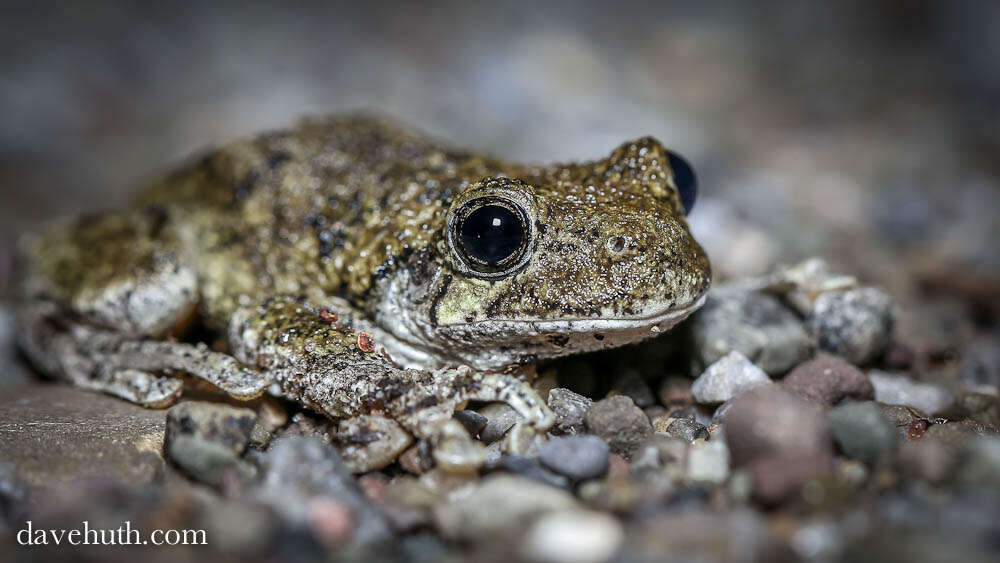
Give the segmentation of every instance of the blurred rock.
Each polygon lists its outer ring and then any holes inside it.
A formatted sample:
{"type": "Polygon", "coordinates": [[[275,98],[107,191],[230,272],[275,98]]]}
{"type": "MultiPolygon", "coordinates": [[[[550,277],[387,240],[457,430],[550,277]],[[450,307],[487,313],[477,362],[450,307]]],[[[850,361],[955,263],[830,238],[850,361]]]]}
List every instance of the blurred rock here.
{"type": "Polygon", "coordinates": [[[480,439],[487,444],[494,442],[502,438],[507,431],[517,422],[521,419],[520,415],[511,407],[505,403],[498,402],[488,404],[479,410],[479,414],[483,416],[487,419],[487,423],[482,429],[479,434],[480,439]]]}
{"type": "Polygon", "coordinates": [[[655,403],[655,398],[649,386],[637,369],[622,369],[617,374],[612,384],[612,392],[628,396],[632,399],[635,404],[641,408],[648,407],[655,403]]]}
{"type": "Polygon", "coordinates": [[[720,404],[754,388],[772,384],[771,379],[761,370],[738,351],[732,351],[709,366],[693,384],[691,389],[693,397],[698,403],[707,404],[720,404]]]}
{"type": "Polygon", "coordinates": [[[697,439],[707,439],[709,436],[706,426],[696,421],[692,418],[675,418],[668,416],[662,416],[653,421],[653,428],[654,432],[663,434],[681,439],[687,442],[692,442],[697,439]]]}
{"type": "Polygon", "coordinates": [[[437,443],[434,444],[433,455],[437,467],[451,473],[473,473],[486,462],[486,450],[482,443],[471,438],[463,425],[455,420],[447,420],[440,430],[437,443]]]}
{"type": "Polygon", "coordinates": [[[898,437],[895,426],[885,418],[877,404],[870,402],[851,402],[832,409],[827,415],[832,435],[842,451],[849,457],[874,465],[889,458],[896,444],[898,437]]]}
{"type": "Polygon", "coordinates": [[[367,499],[355,480],[349,467],[344,462],[335,448],[317,437],[288,436],[275,440],[263,458],[264,479],[254,493],[256,497],[270,506],[291,525],[311,530],[315,534],[323,534],[323,528],[331,523],[327,519],[342,513],[352,520],[350,539],[357,542],[367,543],[387,540],[390,532],[387,522],[367,499]]]}
{"type": "Polygon", "coordinates": [[[777,504],[793,498],[808,480],[829,473],[832,462],[832,449],[826,419],[816,407],[795,395],[776,386],[769,386],[748,392],[735,399],[724,419],[725,436],[734,468],[746,468],[754,484],[754,496],[764,504],[777,504]]]}
{"type": "Polygon", "coordinates": [[[724,437],[720,431],[709,439],[698,439],[692,443],[687,452],[687,465],[684,477],[687,484],[700,485],[716,485],[726,482],[730,474],[730,460],[729,451],[724,437]]]}
{"type": "Polygon", "coordinates": [[[576,508],[577,504],[572,495],[562,490],[544,485],[523,477],[491,474],[481,481],[470,493],[436,508],[434,514],[437,525],[446,536],[454,539],[483,540],[525,525],[533,517],[557,510],[576,508]]]}
{"type": "Polygon", "coordinates": [[[931,415],[939,414],[951,407],[955,399],[951,393],[944,389],[931,384],[918,382],[903,375],[895,375],[875,370],[871,370],[868,376],[873,387],[875,400],[885,404],[900,405],[912,407],[931,415]]]}
{"type": "Polygon", "coordinates": [[[227,479],[234,479],[242,486],[248,485],[257,475],[256,467],[242,458],[257,418],[255,411],[219,403],[196,401],[185,401],[169,409],[167,413],[167,427],[164,451],[167,457],[193,479],[217,488],[223,487],[227,479]]]}
{"type": "Polygon", "coordinates": [[[551,440],[542,448],[540,458],[541,463],[553,471],[566,476],[576,481],[597,478],[605,474],[608,468],[608,456],[610,449],[606,442],[597,436],[591,435],[578,436],[556,437],[551,440]]]}
{"type": "Polygon", "coordinates": [[[623,559],[627,561],[662,561],[666,553],[671,561],[744,562],[762,560],[765,550],[770,542],[767,525],[762,516],[752,510],[736,510],[722,515],[706,510],[693,510],[677,513],[665,512],[637,523],[635,529],[630,533],[625,545],[626,555],[623,559]]]}
{"type": "Polygon", "coordinates": [[[588,430],[600,437],[610,446],[611,450],[627,458],[639,443],[653,431],[648,419],[641,409],[637,407],[629,397],[619,395],[610,397],[594,403],[586,413],[585,420],[588,430]]]}
{"type": "Polygon", "coordinates": [[[862,371],[839,357],[822,354],[814,359],[797,366],[780,382],[783,387],[809,400],[825,405],[833,405],[846,398],[861,400],[868,400],[874,398],[874,389],[868,378],[862,371]]]}
{"type": "Polygon", "coordinates": [[[924,439],[916,441],[906,441],[900,445],[897,460],[897,470],[906,477],[917,479],[936,485],[944,483],[951,475],[958,460],[954,451],[938,440],[932,439],[924,439]]]}
{"type": "Polygon", "coordinates": [[[691,327],[698,357],[704,367],[735,351],[740,353],[770,375],[779,375],[808,358],[812,350],[812,342],[798,317],[773,296],[757,291],[750,291],[724,287],[713,288],[704,307],[693,316],[691,327]]]}
{"type": "Polygon", "coordinates": [[[432,453],[432,448],[427,440],[419,440],[415,444],[402,453],[399,458],[399,462],[402,468],[411,473],[417,475],[423,474],[433,468],[435,464],[432,453]]]}
{"type": "Polygon", "coordinates": [[[687,407],[693,405],[694,399],[691,393],[691,386],[693,382],[690,378],[686,377],[668,376],[661,383],[658,394],[660,400],[663,405],[671,409],[687,407]]]}
{"type": "Polygon", "coordinates": [[[18,478],[29,486],[42,486],[100,477],[134,485],[150,484],[163,476],[164,464],[161,455],[166,425],[165,411],[147,409],[107,396],[61,385],[33,385],[4,388],[0,396],[0,460],[9,463],[18,478]]]}
{"type": "Polygon", "coordinates": [[[0,530],[20,519],[27,506],[28,494],[26,485],[18,478],[12,465],[5,461],[0,461],[0,530]]]}
{"type": "Polygon", "coordinates": [[[894,302],[891,296],[877,288],[865,287],[846,291],[834,291],[821,294],[816,300],[809,316],[808,325],[820,349],[843,357],[853,364],[863,365],[880,356],[889,342],[894,322],[892,309],[894,302]]]}
{"type": "Polygon", "coordinates": [[[364,415],[343,420],[338,423],[336,441],[345,464],[356,474],[384,468],[394,462],[413,442],[412,436],[393,420],[388,418],[374,415],[364,415]]]}
{"type": "Polygon", "coordinates": [[[483,430],[488,422],[487,418],[478,412],[470,410],[461,410],[454,413],[454,419],[460,422],[466,429],[473,438],[478,437],[480,432],[483,430]]]}
{"type": "Polygon", "coordinates": [[[586,429],[584,418],[593,401],[589,398],[564,388],[555,388],[549,391],[547,404],[556,416],[556,420],[552,430],[554,433],[567,434],[582,434],[586,429]]]}
{"type": "Polygon", "coordinates": [[[504,454],[497,461],[488,463],[483,469],[486,473],[505,472],[521,476],[549,486],[565,489],[569,489],[571,485],[570,478],[565,475],[557,473],[542,465],[538,459],[534,459],[514,454],[504,454]]]}
{"type": "Polygon", "coordinates": [[[964,461],[959,468],[957,476],[959,483],[968,487],[980,487],[996,489],[1000,489],[1000,437],[994,436],[980,437],[971,442],[964,457],[964,461]]]}
{"type": "Polygon", "coordinates": [[[962,364],[959,374],[960,379],[965,389],[972,392],[988,394],[994,396],[1000,396],[1000,334],[991,334],[979,338],[968,344],[963,355],[962,364]]]}
{"type": "Polygon", "coordinates": [[[527,560],[548,563],[598,563],[610,560],[621,544],[625,536],[621,522],[612,516],[604,513],[585,510],[562,510],[548,513],[537,520],[527,532],[520,554],[527,560]]]}

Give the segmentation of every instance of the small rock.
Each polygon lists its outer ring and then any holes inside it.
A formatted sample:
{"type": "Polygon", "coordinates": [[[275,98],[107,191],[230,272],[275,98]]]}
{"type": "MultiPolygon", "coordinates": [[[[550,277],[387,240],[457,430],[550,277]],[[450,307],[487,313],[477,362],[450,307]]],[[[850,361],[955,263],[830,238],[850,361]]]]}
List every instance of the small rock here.
{"type": "Polygon", "coordinates": [[[719,404],[757,387],[773,384],[768,375],[752,363],[742,354],[737,351],[733,351],[711,364],[693,384],[691,389],[694,399],[700,404],[719,404]]]}
{"type": "Polygon", "coordinates": [[[764,504],[778,504],[792,498],[809,479],[829,472],[832,467],[832,447],[826,420],[819,410],[803,399],[777,386],[768,386],[748,392],[735,399],[724,419],[725,436],[734,468],[745,468],[754,482],[754,496],[764,504]]]}
{"type": "Polygon", "coordinates": [[[690,561],[745,562],[769,560],[766,554],[771,534],[764,516],[752,510],[738,508],[721,514],[708,510],[663,511],[644,519],[637,521],[624,546],[625,554],[618,559],[624,561],[690,561]]]}
{"type": "Polygon", "coordinates": [[[655,403],[655,398],[649,386],[637,369],[623,369],[616,376],[612,385],[612,392],[628,396],[632,399],[635,404],[641,408],[649,407],[655,403]]]}
{"type": "Polygon", "coordinates": [[[816,340],[820,349],[841,356],[856,365],[863,365],[880,356],[889,342],[894,322],[892,311],[893,303],[891,296],[876,288],[865,287],[844,291],[834,291],[823,293],[816,300],[807,322],[816,340]]]}
{"type": "Polygon", "coordinates": [[[969,487],[1000,488],[1000,438],[993,436],[982,436],[971,442],[957,476],[958,481],[961,485],[969,487]]]}
{"type": "Polygon", "coordinates": [[[392,419],[373,415],[363,415],[340,421],[336,438],[342,456],[346,464],[356,474],[384,468],[394,462],[413,442],[413,437],[392,419]]]}
{"type": "Polygon", "coordinates": [[[733,287],[719,287],[712,290],[704,307],[695,314],[691,326],[697,355],[702,364],[706,366],[733,352],[741,353],[768,374],[777,375],[784,373],[807,358],[812,352],[812,341],[797,316],[772,295],[766,293],[733,287]]]}
{"type": "Polygon", "coordinates": [[[710,437],[706,426],[696,421],[692,418],[675,418],[668,416],[664,416],[653,421],[653,428],[655,432],[678,438],[690,443],[698,439],[706,439],[710,437]]]}
{"type": "Polygon", "coordinates": [[[963,356],[959,377],[966,390],[1000,397],[1000,335],[992,334],[985,337],[979,337],[968,345],[963,356]]]}
{"type": "Polygon", "coordinates": [[[610,446],[611,450],[627,458],[634,449],[646,437],[653,432],[648,419],[641,409],[637,407],[629,397],[619,395],[610,397],[594,403],[586,413],[585,422],[588,429],[593,433],[601,437],[610,446]]]}
{"type": "Polygon", "coordinates": [[[918,382],[902,375],[895,375],[873,370],[869,374],[869,378],[874,388],[874,396],[877,401],[887,404],[907,406],[918,409],[932,416],[941,413],[951,407],[955,399],[953,395],[946,390],[931,384],[918,382]]]}
{"type": "Polygon", "coordinates": [[[561,510],[551,512],[538,519],[527,532],[521,551],[522,556],[527,560],[545,563],[597,563],[608,561],[615,554],[625,537],[623,526],[619,520],[605,513],[586,510],[561,510]]]}
{"type": "Polygon", "coordinates": [[[552,429],[553,433],[562,434],[580,434],[585,432],[586,428],[584,420],[586,414],[593,402],[589,398],[564,388],[554,388],[549,391],[547,403],[557,418],[552,429]]]}
{"type": "Polygon", "coordinates": [[[249,442],[251,433],[257,420],[257,415],[252,410],[234,407],[225,404],[197,401],[186,401],[168,409],[164,451],[167,457],[193,479],[215,487],[222,487],[225,480],[233,476],[244,486],[250,483],[257,474],[256,467],[241,458],[249,442]]]}
{"type": "Polygon", "coordinates": [[[782,380],[781,385],[787,389],[809,400],[825,405],[833,405],[846,398],[858,400],[871,400],[874,396],[874,389],[868,378],[862,371],[839,357],[823,354],[796,367],[782,380]]]}
{"type": "Polygon", "coordinates": [[[688,451],[686,472],[684,477],[686,482],[691,485],[715,485],[723,483],[728,479],[730,472],[730,456],[724,437],[718,432],[709,440],[701,439],[694,441],[688,451]]]}
{"type": "Polygon", "coordinates": [[[351,470],[334,447],[315,436],[288,436],[276,439],[263,457],[264,479],[256,493],[257,498],[269,505],[285,520],[293,525],[308,528],[318,535],[330,531],[331,519],[344,508],[353,524],[350,539],[363,543],[383,541],[389,537],[389,528],[386,521],[368,500],[352,475],[351,470]]]}
{"type": "Polygon", "coordinates": [[[564,489],[570,489],[570,480],[566,476],[555,473],[542,466],[538,460],[512,454],[504,454],[496,462],[490,463],[484,468],[486,472],[490,473],[498,471],[511,473],[525,477],[546,485],[564,489]]]}
{"type": "Polygon", "coordinates": [[[507,475],[489,475],[474,489],[466,495],[435,508],[434,517],[438,526],[446,536],[454,539],[481,540],[495,537],[502,533],[522,526],[531,518],[551,511],[576,508],[577,504],[572,495],[565,491],[544,485],[523,477],[507,475]]]}
{"type": "Polygon", "coordinates": [[[488,404],[479,410],[479,414],[483,416],[487,419],[487,423],[482,429],[479,434],[480,438],[484,443],[489,444],[502,438],[511,427],[517,422],[521,420],[521,416],[511,407],[507,404],[498,402],[488,404]]]}
{"type": "Polygon", "coordinates": [[[876,403],[870,402],[852,402],[832,409],[828,415],[832,435],[842,451],[850,458],[860,460],[872,465],[888,459],[897,442],[898,436],[895,426],[884,416],[876,403]]]}
{"type": "Polygon", "coordinates": [[[591,435],[571,436],[553,438],[542,448],[540,458],[541,463],[553,471],[577,481],[598,478],[607,473],[609,446],[600,437],[591,435]]]}
{"type": "Polygon", "coordinates": [[[427,440],[420,440],[401,454],[399,458],[399,462],[403,469],[415,475],[420,475],[434,468],[435,463],[433,457],[432,448],[427,440]]]}
{"type": "Polygon", "coordinates": [[[484,429],[488,422],[487,418],[481,414],[471,410],[462,410],[454,413],[453,418],[462,424],[471,436],[475,438],[484,429]]]}
{"type": "Polygon", "coordinates": [[[956,464],[956,457],[951,449],[938,440],[928,439],[924,440],[903,442],[900,446],[896,465],[900,473],[905,476],[922,480],[935,485],[943,483],[951,476],[956,464]]]}
{"type": "Polygon", "coordinates": [[[486,450],[483,444],[472,439],[462,424],[454,420],[448,420],[443,425],[433,451],[433,456],[438,468],[451,473],[469,473],[474,472],[486,462],[486,450]]]}
{"type": "Polygon", "coordinates": [[[652,435],[637,448],[628,467],[633,472],[638,473],[654,471],[667,473],[674,480],[679,481],[685,476],[687,469],[682,464],[686,458],[689,445],[684,440],[657,433],[652,435]]]}

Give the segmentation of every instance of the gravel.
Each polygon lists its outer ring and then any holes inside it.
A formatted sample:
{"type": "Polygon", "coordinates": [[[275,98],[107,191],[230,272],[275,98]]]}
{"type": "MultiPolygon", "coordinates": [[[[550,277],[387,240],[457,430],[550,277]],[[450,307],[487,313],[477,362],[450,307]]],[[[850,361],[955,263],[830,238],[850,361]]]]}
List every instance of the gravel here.
{"type": "Polygon", "coordinates": [[[872,466],[888,459],[896,444],[898,437],[895,426],[885,417],[877,404],[869,401],[848,403],[833,409],[828,413],[828,419],[833,437],[840,449],[850,458],[860,460],[872,466]]]}
{"type": "Polygon", "coordinates": [[[370,415],[356,417],[339,422],[336,438],[342,456],[346,464],[355,473],[364,473],[386,467],[395,461],[413,442],[412,436],[393,420],[379,416],[370,415]]]}
{"type": "Polygon", "coordinates": [[[652,433],[652,428],[648,419],[643,411],[637,407],[628,396],[617,395],[595,402],[586,413],[585,420],[587,429],[601,438],[609,445],[612,451],[627,458],[643,439],[652,433]]]}
{"type": "Polygon", "coordinates": [[[693,384],[691,390],[694,399],[700,404],[720,404],[756,387],[773,384],[768,375],[747,359],[744,355],[737,351],[732,351],[709,366],[693,384]]]}
{"type": "Polygon", "coordinates": [[[547,563],[597,563],[610,560],[625,539],[624,528],[619,520],[605,513],[586,510],[559,510],[547,514],[538,519],[526,533],[521,553],[526,560],[547,563]]]}
{"type": "Polygon", "coordinates": [[[541,463],[553,471],[577,481],[597,478],[605,474],[608,468],[608,456],[610,449],[607,443],[598,436],[590,435],[578,436],[556,437],[551,440],[542,448],[540,458],[541,463]]]}
{"type": "Polygon", "coordinates": [[[898,375],[872,370],[868,376],[874,388],[874,398],[879,402],[887,404],[913,407],[929,415],[935,415],[943,412],[953,405],[955,398],[950,392],[933,384],[921,383],[903,375],[898,375]]]}
{"type": "Polygon", "coordinates": [[[660,433],[681,439],[687,442],[692,442],[698,439],[706,439],[710,436],[706,426],[694,420],[694,418],[676,418],[669,416],[661,416],[653,421],[653,426],[654,432],[660,433]]]}
{"type": "Polygon", "coordinates": [[[717,286],[711,290],[705,306],[693,316],[691,328],[697,355],[702,365],[706,366],[735,351],[748,358],[768,374],[781,375],[810,356],[813,347],[812,340],[797,316],[773,296],[762,292],[717,286]]]}
{"type": "Polygon", "coordinates": [[[894,302],[891,296],[879,289],[867,287],[844,291],[832,291],[821,294],[816,300],[808,320],[809,331],[816,339],[820,349],[840,356],[857,365],[865,365],[879,356],[889,343],[895,319],[892,310],[894,302]]]}
{"type": "Polygon", "coordinates": [[[258,416],[253,411],[223,404],[197,401],[188,401],[174,406],[168,410],[164,452],[167,457],[193,479],[220,489],[228,481],[234,480],[242,486],[250,484],[257,475],[257,467],[240,457],[245,451],[258,416]]]}
{"type": "Polygon", "coordinates": [[[554,388],[549,391],[547,403],[557,419],[551,431],[558,434],[580,434],[586,431],[585,417],[593,401],[589,398],[564,388],[554,388]]]}
{"type": "Polygon", "coordinates": [[[809,400],[825,405],[833,405],[847,398],[858,400],[868,400],[874,398],[874,388],[866,375],[861,370],[839,357],[822,354],[816,358],[797,366],[780,382],[783,387],[809,400]]]}

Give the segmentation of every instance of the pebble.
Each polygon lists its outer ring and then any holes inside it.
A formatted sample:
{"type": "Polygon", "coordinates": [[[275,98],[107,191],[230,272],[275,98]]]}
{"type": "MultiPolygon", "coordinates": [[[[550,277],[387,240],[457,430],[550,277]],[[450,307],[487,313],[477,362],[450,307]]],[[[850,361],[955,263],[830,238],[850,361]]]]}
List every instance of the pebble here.
{"type": "Polygon", "coordinates": [[[709,438],[709,433],[706,426],[694,420],[694,418],[676,418],[669,416],[662,416],[653,421],[653,431],[681,439],[687,442],[692,442],[698,439],[705,439],[709,438]]]}
{"type": "Polygon", "coordinates": [[[825,354],[821,354],[814,359],[797,366],[782,380],[781,385],[787,389],[811,401],[826,405],[833,405],[847,398],[858,400],[871,400],[874,396],[874,389],[866,374],[840,357],[825,354]]]}
{"type": "Polygon", "coordinates": [[[631,398],[621,395],[617,395],[595,402],[586,413],[585,422],[588,429],[601,438],[609,445],[612,451],[628,458],[632,451],[648,436],[653,432],[649,421],[644,412],[635,405],[631,398]]]}
{"type": "Polygon", "coordinates": [[[433,450],[429,442],[425,440],[420,440],[401,454],[398,461],[403,469],[414,475],[420,475],[429,471],[433,468],[435,464],[433,456],[433,450]]]}
{"type": "Polygon", "coordinates": [[[896,428],[884,415],[876,403],[869,401],[865,402],[851,402],[832,409],[827,416],[833,437],[840,448],[849,458],[860,460],[870,465],[875,465],[888,459],[894,448],[898,439],[896,428]]]}
{"type": "Polygon", "coordinates": [[[970,442],[957,476],[958,482],[962,485],[969,487],[980,487],[996,489],[1000,489],[1000,437],[994,436],[981,436],[970,442]]]}
{"type": "Polygon", "coordinates": [[[487,464],[483,469],[488,473],[498,471],[511,473],[522,476],[547,485],[564,489],[569,489],[571,484],[568,477],[552,471],[542,465],[539,460],[513,454],[504,454],[495,461],[487,464]]]}
{"type": "Polygon", "coordinates": [[[681,480],[687,470],[683,465],[689,445],[683,440],[658,433],[652,435],[637,448],[628,467],[632,472],[639,473],[652,471],[665,472],[675,480],[681,480]]]}
{"type": "Polygon", "coordinates": [[[724,420],[725,437],[734,468],[744,468],[753,480],[754,498],[766,505],[780,504],[796,496],[807,481],[829,472],[832,466],[832,447],[826,420],[822,413],[809,402],[777,386],[770,386],[753,390],[734,400],[724,420]]]}
{"type": "Polygon", "coordinates": [[[703,308],[697,312],[692,320],[691,329],[697,356],[704,367],[735,351],[741,353],[768,374],[781,375],[810,356],[813,348],[812,339],[806,331],[798,317],[775,297],[766,293],[733,287],[720,287],[712,290],[703,308]]]}
{"type": "Polygon", "coordinates": [[[621,521],[606,513],[587,510],[559,510],[547,514],[538,519],[527,532],[520,554],[527,560],[545,563],[598,563],[610,560],[618,550],[626,537],[621,521]]]}
{"type": "Polygon", "coordinates": [[[348,518],[353,524],[350,531],[352,540],[363,543],[384,541],[391,535],[388,523],[368,500],[351,473],[351,468],[345,463],[336,449],[316,436],[286,436],[275,440],[263,457],[264,479],[255,492],[257,498],[270,506],[289,523],[310,529],[317,535],[327,534],[334,529],[331,517],[341,522],[348,518]]]}
{"type": "Polygon", "coordinates": [[[730,457],[728,448],[721,432],[717,432],[710,440],[700,439],[693,442],[687,452],[687,464],[684,479],[689,485],[716,485],[726,482],[730,474],[730,457]]]}
{"type": "Polygon", "coordinates": [[[966,347],[959,373],[959,377],[965,389],[972,392],[987,394],[993,396],[1000,396],[1000,334],[992,334],[976,339],[966,347]]]}
{"type": "Polygon", "coordinates": [[[580,434],[586,432],[586,427],[584,419],[586,414],[593,402],[590,398],[584,396],[564,388],[554,388],[549,391],[547,403],[549,407],[553,412],[556,418],[552,432],[558,434],[580,434]]]}
{"type": "Polygon", "coordinates": [[[256,466],[242,459],[258,416],[252,410],[234,407],[225,404],[196,401],[187,401],[170,408],[167,413],[166,431],[164,452],[167,457],[193,479],[220,489],[234,478],[240,486],[245,486],[254,480],[257,474],[256,466]]]}
{"type": "Polygon", "coordinates": [[[363,415],[343,420],[339,423],[336,438],[342,456],[346,464],[355,473],[364,473],[386,467],[396,461],[399,457],[413,442],[412,436],[393,420],[384,417],[372,415],[363,415]]]}
{"type": "Polygon", "coordinates": [[[756,387],[773,384],[771,380],[766,373],[749,361],[744,355],[737,351],[732,351],[709,366],[693,384],[691,389],[694,399],[700,404],[720,404],[756,387]]]}
{"type": "Polygon", "coordinates": [[[475,438],[479,436],[480,432],[484,429],[488,422],[487,418],[478,412],[470,410],[461,410],[454,413],[453,418],[462,424],[471,436],[475,438]]]}
{"type": "Polygon", "coordinates": [[[594,435],[584,435],[580,436],[569,436],[553,438],[543,447],[539,458],[542,464],[553,471],[577,481],[601,477],[607,472],[610,449],[607,443],[599,437],[594,435]]]}
{"type": "Polygon", "coordinates": [[[941,413],[951,407],[955,400],[954,396],[946,390],[933,384],[919,382],[903,375],[895,375],[873,369],[869,374],[869,378],[874,388],[874,398],[879,402],[887,404],[913,407],[932,416],[941,413]]]}
{"type": "Polygon", "coordinates": [[[871,286],[844,291],[832,291],[821,294],[816,300],[808,319],[808,325],[820,349],[843,357],[853,364],[864,365],[879,357],[889,342],[895,319],[892,312],[893,299],[886,293],[871,286]]]}
{"type": "Polygon", "coordinates": [[[541,484],[525,477],[502,474],[491,474],[482,480],[472,491],[434,509],[434,519],[440,529],[447,537],[458,540],[482,540],[492,538],[507,531],[521,527],[531,518],[551,511],[577,508],[577,502],[571,494],[563,490],[541,484]]]}
{"type": "Polygon", "coordinates": [[[494,442],[502,438],[507,431],[517,422],[521,420],[521,416],[511,407],[505,403],[496,402],[488,404],[479,410],[479,414],[487,419],[486,423],[479,433],[480,440],[487,444],[494,442]]]}

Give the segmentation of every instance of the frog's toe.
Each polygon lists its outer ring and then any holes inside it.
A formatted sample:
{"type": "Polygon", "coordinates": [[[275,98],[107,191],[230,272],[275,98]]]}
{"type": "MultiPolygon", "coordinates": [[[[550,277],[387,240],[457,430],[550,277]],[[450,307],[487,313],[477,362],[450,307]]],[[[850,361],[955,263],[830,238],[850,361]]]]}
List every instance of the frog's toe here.
{"type": "Polygon", "coordinates": [[[183,382],[176,378],[155,375],[135,369],[121,369],[107,372],[97,377],[100,381],[98,390],[149,408],[164,408],[174,403],[180,396],[183,390],[183,382]]]}
{"type": "Polygon", "coordinates": [[[552,426],[555,420],[555,416],[538,393],[528,382],[507,374],[472,372],[466,372],[462,375],[457,375],[451,369],[456,386],[462,393],[463,399],[494,402],[498,401],[506,403],[524,418],[525,423],[543,432],[552,426]]]}

